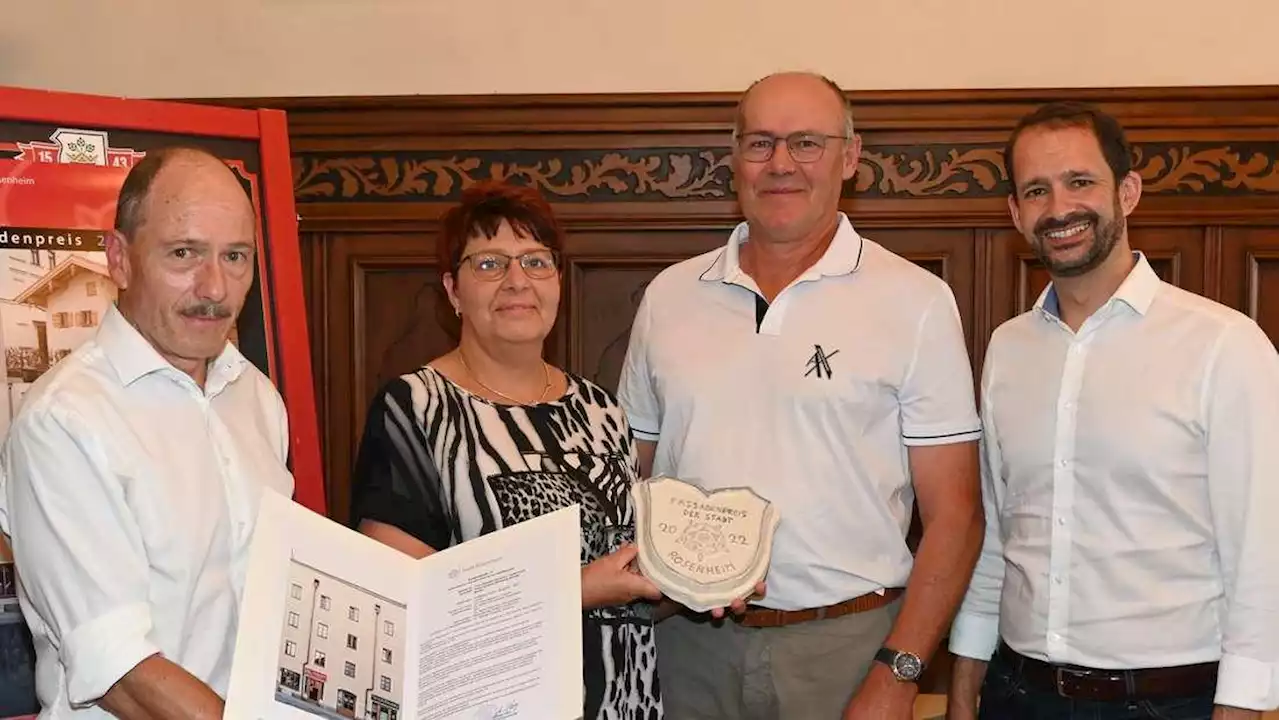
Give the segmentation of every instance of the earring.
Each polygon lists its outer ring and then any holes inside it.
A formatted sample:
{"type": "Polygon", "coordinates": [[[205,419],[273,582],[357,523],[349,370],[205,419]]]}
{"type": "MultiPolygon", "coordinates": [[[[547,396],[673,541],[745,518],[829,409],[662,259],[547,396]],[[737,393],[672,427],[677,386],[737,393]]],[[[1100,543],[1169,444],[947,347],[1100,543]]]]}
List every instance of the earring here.
{"type": "Polygon", "coordinates": [[[459,317],[461,316],[461,311],[459,307],[455,306],[454,308],[455,312],[455,315],[459,317]]]}

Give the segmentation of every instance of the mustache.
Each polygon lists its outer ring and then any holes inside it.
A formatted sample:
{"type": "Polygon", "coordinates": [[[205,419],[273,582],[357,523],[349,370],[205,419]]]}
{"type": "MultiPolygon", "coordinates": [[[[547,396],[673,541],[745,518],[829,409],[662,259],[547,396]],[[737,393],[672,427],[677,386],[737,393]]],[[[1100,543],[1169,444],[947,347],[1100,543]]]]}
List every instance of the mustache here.
{"type": "Polygon", "coordinates": [[[181,309],[179,313],[186,317],[208,319],[223,319],[230,318],[232,314],[231,310],[223,304],[211,301],[207,301],[190,305],[181,309]]]}
{"type": "Polygon", "coordinates": [[[1041,236],[1045,233],[1065,228],[1083,222],[1089,222],[1097,226],[1099,219],[1098,213],[1092,211],[1080,210],[1059,218],[1045,218],[1035,225],[1034,232],[1037,236],[1041,236]]]}

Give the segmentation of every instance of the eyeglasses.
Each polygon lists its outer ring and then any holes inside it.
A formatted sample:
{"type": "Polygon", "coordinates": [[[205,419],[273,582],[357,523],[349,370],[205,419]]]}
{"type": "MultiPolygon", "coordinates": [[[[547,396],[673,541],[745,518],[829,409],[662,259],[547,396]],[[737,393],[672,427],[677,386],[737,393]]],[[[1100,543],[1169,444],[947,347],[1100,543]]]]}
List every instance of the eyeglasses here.
{"type": "Polygon", "coordinates": [[[517,260],[526,276],[532,279],[546,279],[552,277],[557,271],[558,265],[556,252],[548,249],[530,251],[517,256],[491,252],[479,252],[462,257],[459,262],[459,268],[463,262],[470,262],[475,277],[484,281],[498,281],[505,278],[512,260],[517,260]]]}
{"type": "Polygon", "coordinates": [[[780,140],[784,140],[791,156],[796,162],[805,163],[815,162],[823,156],[827,142],[834,139],[849,140],[848,136],[840,135],[829,135],[811,132],[797,132],[784,137],[779,137],[769,133],[756,132],[740,135],[737,140],[737,150],[742,159],[751,162],[767,162],[772,158],[777,144],[780,140]]]}

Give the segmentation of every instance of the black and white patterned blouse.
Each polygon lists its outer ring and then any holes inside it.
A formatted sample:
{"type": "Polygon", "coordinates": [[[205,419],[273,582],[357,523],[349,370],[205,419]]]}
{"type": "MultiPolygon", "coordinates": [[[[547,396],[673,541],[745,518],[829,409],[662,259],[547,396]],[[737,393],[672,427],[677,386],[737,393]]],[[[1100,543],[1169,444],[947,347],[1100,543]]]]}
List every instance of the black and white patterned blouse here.
{"type": "MultiPolygon", "coordinates": [[[[495,404],[463,389],[429,366],[388,383],[371,405],[352,478],[352,521],[371,519],[397,527],[438,550],[578,502],[582,511],[581,563],[585,564],[615,550],[623,540],[632,540],[633,510],[628,489],[638,476],[638,459],[624,415],[611,393],[583,378],[567,374],[568,391],[556,401],[527,406],[495,404]]],[[[606,720],[655,720],[663,716],[656,669],[654,629],[642,604],[583,611],[584,718],[606,720]]]]}

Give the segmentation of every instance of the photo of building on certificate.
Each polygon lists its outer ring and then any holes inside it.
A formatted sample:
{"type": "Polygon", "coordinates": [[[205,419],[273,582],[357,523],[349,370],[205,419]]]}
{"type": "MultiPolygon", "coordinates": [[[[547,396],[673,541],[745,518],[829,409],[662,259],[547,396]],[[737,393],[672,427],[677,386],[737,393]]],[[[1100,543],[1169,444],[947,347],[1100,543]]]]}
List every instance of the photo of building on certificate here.
{"type": "Polygon", "coordinates": [[[401,717],[406,607],[401,604],[311,567],[295,558],[290,562],[288,591],[282,624],[277,675],[275,682],[277,700],[320,717],[366,720],[397,720],[401,717]]]}

